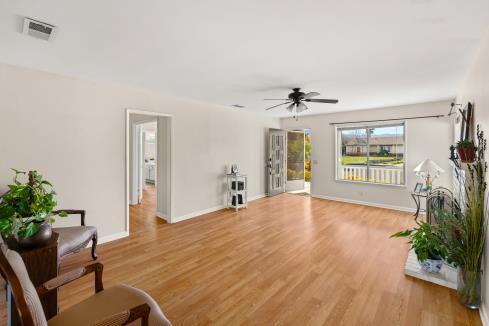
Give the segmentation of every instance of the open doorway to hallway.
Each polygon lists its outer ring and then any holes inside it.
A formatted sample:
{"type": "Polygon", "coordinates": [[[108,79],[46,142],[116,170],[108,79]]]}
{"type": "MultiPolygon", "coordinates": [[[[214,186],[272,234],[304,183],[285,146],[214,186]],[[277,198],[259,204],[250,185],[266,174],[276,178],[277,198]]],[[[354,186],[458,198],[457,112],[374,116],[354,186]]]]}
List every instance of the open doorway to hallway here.
{"type": "Polygon", "coordinates": [[[142,122],[139,121],[138,116],[135,115],[133,125],[134,136],[133,153],[134,164],[133,166],[134,180],[133,199],[130,204],[130,210],[129,214],[130,224],[130,228],[133,232],[150,229],[154,226],[160,224],[164,224],[164,220],[157,218],[157,190],[156,186],[157,174],[157,145],[156,141],[157,135],[157,119],[154,117],[141,116],[142,122]]]}
{"type": "Polygon", "coordinates": [[[292,130],[287,132],[287,177],[286,190],[288,193],[304,195],[310,195],[311,191],[311,133],[310,129],[302,129],[300,130],[292,130]]]}
{"type": "Polygon", "coordinates": [[[127,223],[126,227],[130,233],[155,230],[157,226],[165,223],[170,220],[171,188],[171,117],[163,116],[156,114],[132,113],[128,112],[127,133],[128,144],[127,149],[128,168],[127,180],[128,194],[127,223]]]}

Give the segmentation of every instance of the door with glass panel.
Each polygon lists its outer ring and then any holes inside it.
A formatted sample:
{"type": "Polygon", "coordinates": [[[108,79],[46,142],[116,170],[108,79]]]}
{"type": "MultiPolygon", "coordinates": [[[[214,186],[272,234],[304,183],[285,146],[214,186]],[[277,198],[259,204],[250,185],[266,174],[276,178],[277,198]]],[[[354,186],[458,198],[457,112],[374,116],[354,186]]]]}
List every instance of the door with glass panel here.
{"type": "Polygon", "coordinates": [[[268,161],[267,165],[268,185],[268,196],[273,196],[285,192],[285,154],[286,134],[285,130],[274,129],[270,129],[269,132],[268,161]]]}

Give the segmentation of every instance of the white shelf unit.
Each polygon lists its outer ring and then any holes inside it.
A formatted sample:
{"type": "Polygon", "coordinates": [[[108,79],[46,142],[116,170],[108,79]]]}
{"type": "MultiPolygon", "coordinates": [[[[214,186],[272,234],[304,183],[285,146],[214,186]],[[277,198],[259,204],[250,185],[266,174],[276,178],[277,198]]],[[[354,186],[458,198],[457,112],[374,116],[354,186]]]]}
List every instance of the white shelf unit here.
{"type": "Polygon", "coordinates": [[[226,186],[227,188],[226,205],[229,208],[234,208],[237,212],[241,208],[246,208],[248,203],[247,190],[247,175],[241,174],[226,174],[226,186]],[[234,198],[234,203],[232,202],[234,198]]]}

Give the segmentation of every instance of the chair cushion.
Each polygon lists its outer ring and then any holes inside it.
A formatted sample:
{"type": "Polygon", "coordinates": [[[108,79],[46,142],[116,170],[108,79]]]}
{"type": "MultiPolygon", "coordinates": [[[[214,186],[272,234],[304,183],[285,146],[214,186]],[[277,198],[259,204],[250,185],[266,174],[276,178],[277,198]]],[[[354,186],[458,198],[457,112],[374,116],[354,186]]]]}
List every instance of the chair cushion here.
{"type": "Polygon", "coordinates": [[[97,229],[93,226],[75,226],[73,227],[69,227],[53,228],[53,231],[59,234],[59,242],[58,249],[60,257],[67,255],[83,248],[89,243],[93,236],[97,234],[97,229]]]}
{"type": "MultiPolygon", "coordinates": [[[[48,321],[48,326],[83,326],[96,324],[108,317],[142,304],[147,303],[150,307],[149,326],[170,326],[171,324],[165,316],[158,305],[153,298],[143,291],[123,284],[120,284],[109,288],[96,294],[81,302],[63,311],[48,321]]],[[[140,319],[128,325],[140,325],[140,319]]]]}

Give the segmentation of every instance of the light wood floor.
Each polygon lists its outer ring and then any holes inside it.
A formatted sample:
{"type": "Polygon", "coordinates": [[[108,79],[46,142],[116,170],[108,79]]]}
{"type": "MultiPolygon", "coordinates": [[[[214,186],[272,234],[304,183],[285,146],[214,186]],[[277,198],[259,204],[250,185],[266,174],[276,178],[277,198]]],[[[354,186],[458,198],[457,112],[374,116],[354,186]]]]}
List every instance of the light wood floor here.
{"type": "MultiPolygon", "coordinates": [[[[236,213],[230,210],[224,210],[172,225],[162,224],[153,226],[154,232],[143,231],[131,233],[131,237],[100,246],[98,251],[100,261],[104,263],[104,282],[106,287],[121,282],[142,288],[155,298],[174,325],[237,325],[241,324],[270,325],[481,325],[478,313],[466,309],[457,302],[455,291],[405,276],[403,268],[408,248],[405,240],[388,238],[390,234],[413,224],[411,214],[388,210],[285,194],[251,202],[249,208],[236,213]]],[[[66,308],[93,293],[93,278],[88,278],[63,288],[60,293],[61,309],[66,308]]],[[[90,253],[86,250],[65,259],[63,270],[89,261],[90,253]]]]}
{"type": "Polygon", "coordinates": [[[156,216],[156,197],[157,193],[154,185],[146,184],[143,193],[143,198],[141,204],[137,205],[129,205],[130,224],[129,225],[131,233],[136,232],[155,232],[158,226],[166,223],[164,220],[156,216]]]}

